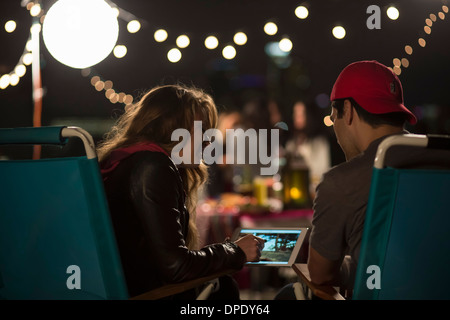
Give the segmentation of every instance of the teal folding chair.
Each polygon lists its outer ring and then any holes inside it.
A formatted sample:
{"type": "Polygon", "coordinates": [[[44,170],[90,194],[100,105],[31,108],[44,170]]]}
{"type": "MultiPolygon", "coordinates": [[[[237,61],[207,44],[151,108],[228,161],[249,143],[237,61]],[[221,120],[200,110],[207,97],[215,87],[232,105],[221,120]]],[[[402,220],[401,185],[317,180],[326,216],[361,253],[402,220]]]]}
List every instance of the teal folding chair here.
{"type": "MultiPolygon", "coordinates": [[[[450,299],[450,275],[449,271],[450,259],[450,209],[448,204],[450,185],[450,170],[442,169],[411,169],[385,167],[385,155],[390,148],[396,146],[412,146],[425,148],[450,150],[450,136],[431,136],[408,134],[385,138],[379,146],[375,159],[360,251],[352,299],[357,300],[398,300],[421,299],[450,299]]],[[[313,295],[323,299],[343,299],[336,288],[329,286],[318,286],[311,283],[306,264],[299,264],[293,266],[300,277],[307,293],[303,292],[300,284],[296,284],[297,296],[301,300],[313,295]]],[[[450,155],[445,167],[450,169],[450,155]]]]}
{"type": "MultiPolygon", "coordinates": [[[[82,139],[87,156],[34,160],[0,161],[0,299],[158,299],[190,289],[218,277],[214,275],[179,284],[169,284],[136,297],[129,297],[109,212],[92,137],[83,129],[75,127],[42,127],[29,128],[0,129],[0,144],[43,144],[64,145],[71,136],[82,139]]],[[[215,285],[212,281],[198,299],[206,299],[215,285]]]]}
{"type": "MultiPolygon", "coordinates": [[[[450,299],[450,275],[449,271],[450,259],[450,209],[449,205],[450,185],[450,170],[433,170],[399,169],[384,166],[384,158],[388,149],[397,145],[406,145],[436,149],[450,149],[450,137],[415,135],[391,136],[384,140],[379,146],[373,169],[372,181],[361,246],[360,256],[355,280],[354,299],[388,300],[397,299],[450,299]]],[[[448,162],[450,168],[450,156],[448,162]]]]}
{"type": "Polygon", "coordinates": [[[53,127],[0,129],[0,144],[66,144],[68,137],[78,137],[83,141],[86,151],[86,156],[80,157],[34,160],[0,161],[0,289],[0,298],[7,299],[127,299],[128,295],[105,198],[93,141],[90,135],[80,128],[53,127]]]}

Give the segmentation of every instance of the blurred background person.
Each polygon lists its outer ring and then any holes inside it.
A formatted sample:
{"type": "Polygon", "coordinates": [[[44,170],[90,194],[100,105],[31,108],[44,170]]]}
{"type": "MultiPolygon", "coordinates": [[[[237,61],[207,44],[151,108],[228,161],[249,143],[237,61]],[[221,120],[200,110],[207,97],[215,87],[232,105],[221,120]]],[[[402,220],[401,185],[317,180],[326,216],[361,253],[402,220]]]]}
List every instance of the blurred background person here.
{"type": "Polygon", "coordinates": [[[315,190],[323,174],[331,168],[331,160],[330,145],[326,135],[322,130],[321,126],[322,122],[320,118],[315,116],[314,106],[307,104],[302,100],[298,100],[293,104],[292,115],[292,128],[290,128],[290,136],[285,146],[287,165],[292,165],[296,167],[303,167],[309,171],[309,186],[311,197],[314,198],[315,194],[315,190]]]}
{"type": "Polygon", "coordinates": [[[214,163],[209,166],[209,179],[206,188],[206,197],[218,198],[221,194],[233,192],[233,166],[226,163],[226,129],[235,129],[241,126],[240,124],[242,119],[241,113],[235,109],[228,109],[220,112],[218,118],[218,122],[217,129],[222,133],[222,141],[221,141],[223,153],[223,164],[214,163]]]}

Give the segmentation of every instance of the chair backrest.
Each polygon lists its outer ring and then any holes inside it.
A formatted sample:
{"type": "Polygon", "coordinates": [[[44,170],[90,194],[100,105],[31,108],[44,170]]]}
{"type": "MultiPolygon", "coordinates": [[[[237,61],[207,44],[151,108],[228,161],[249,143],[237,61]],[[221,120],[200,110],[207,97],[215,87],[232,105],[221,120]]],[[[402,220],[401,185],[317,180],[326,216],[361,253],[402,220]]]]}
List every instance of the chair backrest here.
{"type": "Polygon", "coordinates": [[[127,299],[128,295],[99,170],[92,137],[82,129],[73,127],[43,127],[33,128],[0,129],[0,144],[65,144],[68,137],[76,136],[83,140],[87,156],[36,160],[0,161],[0,299],[127,299]]]}
{"type": "Polygon", "coordinates": [[[449,266],[450,262],[450,209],[448,203],[450,192],[450,170],[428,170],[385,168],[383,163],[385,151],[392,145],[414,145],[420,147],[440,147],[450,149],[450,137],[430,137],[419,135],[404,135],[386,139],[380,144],[374,166],[371,187],[354,287],[353,299],[450,299],[448,287],[450,280],[449,266]]]}

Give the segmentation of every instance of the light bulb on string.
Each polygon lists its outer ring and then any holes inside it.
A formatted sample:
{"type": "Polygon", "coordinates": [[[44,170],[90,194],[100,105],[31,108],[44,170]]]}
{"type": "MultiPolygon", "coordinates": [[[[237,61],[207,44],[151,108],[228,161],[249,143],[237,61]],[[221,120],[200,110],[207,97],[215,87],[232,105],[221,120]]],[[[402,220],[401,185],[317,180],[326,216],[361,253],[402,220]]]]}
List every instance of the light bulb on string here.
{"type": "Polygon", "coordinates": [[[60,0],[53,4],[46,14],[43,25],[43,40],[48,50],[55,59],[69,67],[83,69],[99,63],[107,57],[113,50],[118,39],[119,27],[116,15],[109,4],[102,0],[60,0]]]}
{"type": "Polygon", "coordinates": [[[344,27],[340,26],[335,26],[332,30],[332,32],[333,36],[337,39],[343,39],[346,35],[346,31],[344,27]]]}
{"type": "Polygon", "coordinates": [[[181,35],[176,39],[176,43],[179,48],[185,48],[189,46],[190,42],[190,40],[188,36],[186,35],[181,35]]]}
{"type": "Polygon", "coordinates": [[[308,9],[304,6],[298,6],[295,10],[295,15],[300,19],[306,19],[308,17],[309,13],[308,9]]]}
{"type": "Polygon", "coordinates": [[[293,43],[292,42],[289,38],[285,37],[281,40],[280,39],[279,46],[280,50],[284,51],[285,52],[289,52],[291,51],[293,47],[293,43]]]}
{"type": "Polygon", "coordinates": [[[167,53],[167,57],[170,62],[175,63],[176,63],[181,60],[182,56],[181,52],[178,48],[174,48],[168,51],[170,52],[167,53]]]}
{"type": "Polygon", "coordinates": [[[131,20],[127,25],[127,29],[129,33],[135,33],[139,31],[141,27],[141,25],[139,21],[137,20],[131,20]]]}
{"type": "Polygon", "coordinates": [[[6,32],[11,33],[15,31],[17,25],[15,21],[14,20],[10,20],[6,22],[4,27],[6,32]]]}
{"type": "Polygon", "coordinates": [[[273,22],[269,22],[265,24],[264,29],[265,33],[268,35],[275,35],[278,31],[278,26],[273,22]]]}
{"type": "Polygon", "coordinates": [[[113,53],[116,58],[122,58],[127,54],[127,50],[126,46],[122,45],[118,45],[114,48],[113,53]]]}
{"type": "Polygon", "coordinates": [[[204,44],[206,48],[211,50],[217,48],[219,44],[217,37],[213,36],[209,36],[205,39],[204,44]]]}
{"type": "Polygon", "coordinates": [[[387,16],[392,20],[397,20],[399,17],[399,11],[396,7],[392,6],[387,9],[387,16]]]}
{"type": "Polygon", "coordinates": [[[237,32],[234,36],[233,41],[238,45],[245,45],[247,41],[247,35],[243,32],[237,32]]]}
{"type": "Polygon", "coordinates": [[[234,59],[236,55],[236,50],[232,45],[228,45],[223,48],[222,53],[223,57],[228,60],[234,59]]]}
{"type": "Polygon", "coordinates": [[[166,30],[163,29],[159,29],[155,31],[154,36],[155,41],[159,42],[163,42],[168,38],[168,34],[166,30]]]}

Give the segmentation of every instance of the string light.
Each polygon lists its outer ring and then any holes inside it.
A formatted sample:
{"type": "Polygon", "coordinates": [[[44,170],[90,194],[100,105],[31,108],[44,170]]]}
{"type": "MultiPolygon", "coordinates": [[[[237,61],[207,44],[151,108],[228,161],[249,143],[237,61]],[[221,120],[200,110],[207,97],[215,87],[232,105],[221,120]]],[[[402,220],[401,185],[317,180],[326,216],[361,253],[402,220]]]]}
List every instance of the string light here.
{"type": "Polygon", "coordinates": [[[163,42],[168,38],[168,34],[166,30],[162,29],[157,29],[159,30],[155,31],[154,36],[155,41],[159,42],[163,42]]]}
{"type": "Polygon", "coordinates": [[[421,47],[425,47],[426,46],[426,42],[425,39],[421,38],[420,39],[419,37],[418,42],[421,47]]]}
{"type": "Polygon", "coordinates": [[[330,127],[334,124],[333,123],[330,116],[328,115],[323,118],[323,123],[324,121],[325,126],[330,127]]]}
{"type": "MultiPolygon", "coordinates": [[[[26,73],[26,66],[32,65],[33,57],[31,51],[31,47],[28,39],[24,49],[24,52],[12,72],[0,76],[0,89],[5,89],[9,86],[16,86],[19,82],[21,77],[23,77],[26,73]]],[[[132,104],[134,99],[132,95],[121,92],[117,93],[113,88],[113,82],[109,80],[102,81],[99,76],[93,76],[90,81],[95,90],[100,91],[105,90],[105,94],[111,103],[123,103],[126,107],[132,104]]],[[[40,21],[44,17],[43,13],[44,13],[39,4],[29,2],[26,7],[30,12],[31,16],[38,16],[42,14],[40,21]]],[[[117,45],[114,50],[115,57],[122,57],[126,55],[126,47],[122,45],[117,45]]],[[[10,20],[5,23],[5,30],[10,33],[14,31],[16,27],[16,21],[10,20]]],[[[133,33],[138,31],[140,27],[140,23],[136,20],[139,24],[139,28],[135,21],[129,25],[129,32],[133,33]]],[[[86,69],[82,69],[82,74],[87,76],[90,72],[90,68],[86,74],[86,69]]],[[[30,30],[30,39],[31,37],[31,28],[30,30]]]]}
{"type": "Polygon", "coordinates": [[[15,31],[16,27],[17,26],[15,21],[14,20],[10,20],[6,22],[4,27],[6,31],[6,32],[11,33],[15,31]]]}
{"type": "MultiPolygon", "coordinates": [[[[26,49],[15,68],[14,71],[0,77],[0,88],[3,89],[10,85],[17,85],[21,77],[26,74],[26,67],[32,63],[32,57],[31,50],[26,49]]],[[[92,84],[97,91],[105,90],[105,96],[113,103],[122,102],[126,104],[132,103],[133,97],[122,92],[116,92],[112,87],[112,82],[108,80],[103,81],[94,77],[92,84]]],[[[117,16],[127,20],[127,29],[129,33],[137,33],[142,27],[140,20],[133,15],[114,5],[114,3],[110,3],[115,11],[117,16]]],[[[167,57],[170,62],[175,63],[181,60],[182,56],[181,51],[177,48],[187,48],[190,44],[189,36],[182,35],[177,38],[176,43],[178,47],[172,49],[167,53],[167,57]]],[[[437,14],[432,14],[425,20],[424,33],[430,34],[433,23],[437,21],[437,15],[441,20],[445,20],[445,13],[448,13],[448,7],[444,5],[441,12],[437,14]]],[[[37,16],[41,15],[41,21],[44,17],[44,13],[38,1],[33,2],[29,1],[26,6],[32,16],[37,16]]],[[[392,70],[398,74],[401,74],[401,68],[408,68],[410,63],[407,58],[395,58],[393,61],[394,66],[392,70]]],[[[219,45],[219,41],[216,36],[210,35],[204,39],[205,48],[209,50],[216,49],[219,45]]],[[[278,44],[279,49],[285,52],[291,51],[293,46],[292,42],[288,37],[284,37],[278,44]]],[[[236,55],[236,51],[235,47],[231,45],[227,45],[222,50],[222,54],[225,59],[233,59],[236,55]]],[[[305,6],[301,5],[296,7],[295,12],[296,17],[300,19],[306,19],[309,15],[309,9],[305,6]]],[[[278,27],[272,20],[264,25],[264,32],[268,35],[274,35],[278,33],[278,27]]],[[[155,31],[154,36],[155,41],[160,42],[165,42],[168,38],[168,34],[166,30],[161,28],[155,31]]],[[[248,41],[246,33],[239,32],[234,35],[233,40],[236,45],[244,45],[248,41]]],[[[341,26],[335,26],[332,31],[333,36],[339,39],[343,39],[346,35],[346,30],[341,26]]],[[[124,57],[127,53],[127,48],[123,45],[117,45],[113,51],[114,55],[118,58],[124,57]]],[[[399,10],[392,6],[387,9],[387,14],[389,18],[394,20],[399,18],[399,10]]],[[[12,33],[16,28],[16,22],[12,20],[5,23],[5,31],[12,33]]],[[[407,55],[413,55],[413,47],[407,44],[403,49],[407,55]]],[[[418,42],[421,47],[426,47],[426,42],[424,38],[419,38],[418,42]]]]}
{"type": "Polygon", "coordinates": [[[9,74],[5,74],[0,77],[0,89],[4,89],[8,87],[10,83],[10,78],[9,74]]]}
{"type": "Polygon", "coordinates": [[[120,13],[120,12],[119,8],[115,7],[112,7],[112,10],[114,14],[116,17],[117,18],[119,17],[120,13]]]}
{"type": "MultiPolygon", "coordinates": [[[[26,73],[26,67],[32,63],[32,57],[31,48],[29,44],[28,46],[29,41],[27,41],[22,55],[14,68],[10,73],[4,74],[0,76],[0,89],[5,89],[9,86],[16,86],[19,82],[21,77],[23,77],[26,73]]],[[[31,36],[31,29],[30,34],[29,39],[31,36]]],[[[5,28],[6,30],[6,25],[5,28]]]]}
{"type": "Polygon", "coordinates": [[[309,13],[308,9],[304,6],[298,6],[295,10],[295,15],[300,19],[306,19],[308,17],[309,13]]]}
{"type": "Polygon", "coordinates": [[[131,20],[127,25],[127,29],[129,33],[135,33],[139,31],[141,27],[141,25],[139,21],[137,20],[131,20]]]}
{"type": "Polygon", "coordinates": [[[110,102],[114,104],[119,102],[124,104],[127,106],[133,103],[134,98],[130,95],[123,92],[117,93],[113,86],[113,82],[110,80],[102,81],[99,76],[95,75],[95,76],[91,77],[90,82],[93,87],[99,92],[105,90],[104,95],[110,102]]]}
{"type": "Polygon", "coordinates": [[[177,37],[176,42],[177,46],[180,48],[185,48],[189,46],[190,42],[190,40],[188,36],[186,35],[181,35],[177,37]]]}
{"type": "Polygon", "coordinates": [[[264,26],[264,32],[268,35],[274,35],[278,32],[278,28],[276,24],[273,22],[267,22],[264,26]]]}
{"type": "Polygon", "coordinates": [[[126,55],[127,51],[127,50],[126,46],[122,45],[116,45],[113,51],[114,56],[118,58],[122,58],[126,55]]]}
{"type": "Polygon", "coordinates": [[[280,39],[279,46],[280,50],[284,51],[285,52],[290,52],[292,50],[293,46],[292,42],[288,37],[287,39],[286,37],[281,40],[280,39]]]}
{"type": "Polygon", "coordinates": [[[235,58],[236,54],[236,50],[232,45],[228,45],[224,47],[222,51],[222,54],[224,58],[230,60],[235,58]]]}
{"type": "Polygon", "coordinates": [[[25,74],[26,73],[26,69],[25,65],[21,64],[19,64],[15,67],[14,71],[19,77],[23,77],[25,74]]]}
{"type": "Polygon", "coordinates": [[[409,60],[406,58],[402,58],[401,63],[404,68],[410,67],[409,66],[409,60]]]}
{"type": "Polygon", "coordinates": [[[397,20],[399,16],[399,13],[398,9],[392,6],[387,9],[387,16],[392,20],[397,20]]]}
{"type": "Polygon", "coordinates": [[[238,32],[234,35],[233,40],[237,45],[245,45],[247,41],[247,35],[243,32],[238,32]]]}
{"type": "Polygon", "coordinates": [[[207,49],[208,49],[212,50],[218,47],[219,43],[217,37],[213,36],[209,36],[205,39],[204,44],[207,49]]]}
{"type": "Polygon", "coordinates": [[[29,11],[30,11],[30,15],[34,17],[38,16],[41,12],[41,7],[39,3],[35,4],[33,4],[29,11]]]}
{"type": "Polygon", "coordinates": [[[402,72],[400,67],[398,66],[394,66],[393,68],[393,72],[397,75],[399,76],[401,73],[402,72]]]}
{"type": "Polygon", "coordinates": [[[335,38],[339,39],[343,39],[346,35],[346,31],[344,27],[340,26],[336,26],[332,29],[332,33],[335,38]]]}
{"type": "Polygon", "coordinates": [[[412,47],[408,45],[405,46],[405,51],[408,55],[412,55],[413,51],[412,47]]]}
{"type": "MultiPolygon", "coordinates": [[[[393,65],[392,71],[398,75],[400,75],[402,71],[401,72],[401,67],[406,68],[410,67],[410,61],[406,58],[399,59],[395,58],[393,61],[393,65]]],[[[428,18],[425,19],[424,31],[426,35],[431,35],[431,29],[433,25],[437,20],[436,14],[431,13],[428,18]]],[[[411,56],[413,53],[413,49],[411,45],[407,45],[403,48],[406,54],[411,56]]],[[[420,47],[426,47],[426,41],[423,37],[419,37],[417,41],[420,47]]],[[[443,12],[439,12],[438,15],[443,21],[445,19],[445,15],[443,12]]],[[[444,12],[448,12],[448,7],[444,5],[442,8],[444,12]]]]}
{"type": "Polygon", "coordinates": [[[168,51],[170,52],[167,53],[167,57],[170,62],[175,63],[176,63],[181,60],[182,56],[181,51],[179,49],[175,48],[172,49],[168,51]]]}

